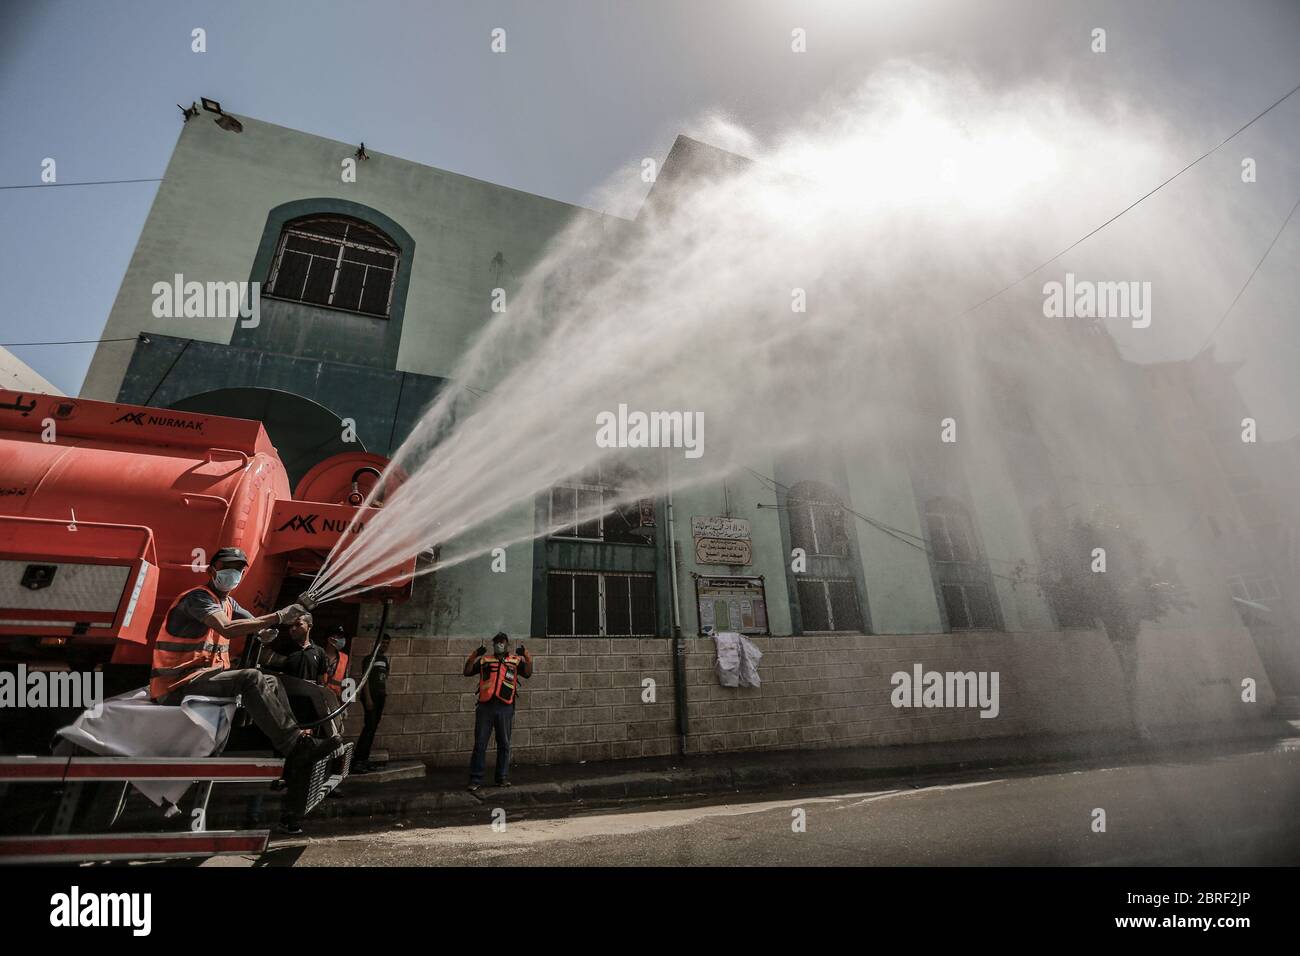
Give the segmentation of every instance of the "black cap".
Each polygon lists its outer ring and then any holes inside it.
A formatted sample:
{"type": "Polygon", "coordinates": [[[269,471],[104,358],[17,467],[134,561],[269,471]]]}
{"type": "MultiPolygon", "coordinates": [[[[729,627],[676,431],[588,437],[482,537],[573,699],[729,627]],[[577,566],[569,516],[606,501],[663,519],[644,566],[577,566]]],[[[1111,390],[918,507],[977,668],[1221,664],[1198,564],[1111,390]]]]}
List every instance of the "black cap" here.
{"type": "Polygon", "coordinates": [[[499,641],[508,642],[509,640],[508,635],[504,632],[498,632],[492,639],[493,642],[499,641]]]}
{"type": "Polygon", "coordinates": [[[242,549],[234,547],[224,547],[217,550],[213,555],[209,563],[209,567],[214,567],[218,564],[224,561],[240,561],[246,568],[249,564],[248,558],[242,549]]]}

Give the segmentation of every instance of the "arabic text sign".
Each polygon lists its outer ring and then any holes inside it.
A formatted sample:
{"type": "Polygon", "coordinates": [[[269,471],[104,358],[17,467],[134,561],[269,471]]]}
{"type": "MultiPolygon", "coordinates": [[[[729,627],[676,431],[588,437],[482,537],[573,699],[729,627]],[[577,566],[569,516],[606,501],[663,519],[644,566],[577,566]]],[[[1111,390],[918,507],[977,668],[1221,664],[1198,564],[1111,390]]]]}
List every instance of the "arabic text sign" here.
{"type": "Polygon", "coordinates": [[[692,535],[696,538],[719,538],[741,540],[748,540],[751,536],[751,530],[749,520],[720,516],[692,516],[692,535]]]}
{"type": "Polygon", "coordinates": [[[752,549],[750,541],[721,538],[706,537],[696,539],[696,564],[752,565],[752,549]]]}

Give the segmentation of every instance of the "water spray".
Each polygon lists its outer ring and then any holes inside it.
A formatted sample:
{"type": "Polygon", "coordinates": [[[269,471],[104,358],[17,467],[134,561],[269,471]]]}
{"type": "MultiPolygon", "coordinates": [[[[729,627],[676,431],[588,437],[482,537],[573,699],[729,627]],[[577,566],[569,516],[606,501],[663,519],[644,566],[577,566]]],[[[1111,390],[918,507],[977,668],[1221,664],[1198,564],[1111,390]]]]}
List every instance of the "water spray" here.
{"type": "MultiPolygon", "coordinates": [[[[605,223],[580,217],[552,240],[513,294],[510,323],[487,322],[449,377],[484,387],[467,409],[462,388],[444,388],[419,418],[383,473],[402,477],[382,507],[364,511],[333,547],[312,588],[299,600],[307,609],[379,586],[386,571],[444,541],[449,551],[415,571],[419,576],[558,529],[536,521],[528,503],[600,465],[609,453],[596,437],[598,417],[624,405],[642,413],[703,416],[709,440],[671,476],[675,491],[707,486],[756,461],[809,461],[830,447],[868,456],[883,447],[905,447],[933,427],[915,397],[995,420],[1003,403],[986,373],[990,357],[1043,421],[1078,422],[1081,407],[1099,425],[1133,418],[1111,366],[1080,351],[1069,327],[1044,319],[1038,287],[1018,280],[991,297],[988,293],[1094,220],[1096,208],[1122,208],[1135,181],[1158,182],[1175,164],[1167,130],[1152,116],[1116,129],[1079,106],[1069,91],[1043,86],[992,92],[969,79],[902,63],[876,72],[853,93],[825,104],[786,137],[752,145],[755,159],[711,163],[717,150],[683,144],[707,172],[651,194],[644,216],[612,241],[605,223]],[[1081,141],[1092,144],[1087,154],[1057,146],[1081,141]],[[977,305],[980,321],[957,321],[977,305]]],[[[1100,428],[1054,431],[1052,456],[1069,463],[1109,460],[1137,480],[1146,479],[1150,449],[1100,428]]],[[[1194,242],[1181,250],[1113,234],[1102,258],[1084,248],[1072,253],[1075,270],[1104,268],[1116,255],[1158,274],[1161,261],[1194,257],[1194,242]]],[[[667,481],[655,480],[631,494],[601,495],[603,511],[631,497],[665,497],[667,481]]],[[[353,505],[367,478],[358,470],[347,503],[353,505]]],[[[628,440],[628,458],[658,446],[628,440]]],[[[600,515],[569,514],[565,527],[600,515]]]]}

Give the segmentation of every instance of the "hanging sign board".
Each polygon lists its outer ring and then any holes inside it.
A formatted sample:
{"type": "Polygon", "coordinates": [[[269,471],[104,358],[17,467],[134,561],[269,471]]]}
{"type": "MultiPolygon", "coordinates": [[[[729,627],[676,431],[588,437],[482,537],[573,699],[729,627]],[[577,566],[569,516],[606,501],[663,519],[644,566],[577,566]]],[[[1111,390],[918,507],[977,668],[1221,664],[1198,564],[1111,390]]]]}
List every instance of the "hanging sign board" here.
{"type": "Polygon", "coordinates": [[[748,520],[721,516],[692,516],[692,533],[694,538],[696,564],[747,566],[752,564],[751,528],[748,520]]]}
{"type": "Polygon", "coordinates": [[[697,564],[710,564],[740,566],[752,565],[752,550],[750,541],[721,538],[696,538],[695,543],[697,564]]]}
{"type": "Polygon", "coordinates": [[[713,538],[740,539],[751,539],[751,530],[749,520],[720,516],[692,516],[692,535],[697,538],[709,537],[713,538]]]}

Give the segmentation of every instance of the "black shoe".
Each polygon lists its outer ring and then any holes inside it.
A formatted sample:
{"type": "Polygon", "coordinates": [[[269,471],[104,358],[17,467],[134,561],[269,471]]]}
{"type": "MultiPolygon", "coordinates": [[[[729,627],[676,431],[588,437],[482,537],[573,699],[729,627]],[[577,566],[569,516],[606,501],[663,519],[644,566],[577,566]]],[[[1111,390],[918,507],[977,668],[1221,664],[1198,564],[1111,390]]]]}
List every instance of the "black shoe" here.
{"type": "Polygon", "coordinates": [[[281,818],[279,823],[276,828],[276,832],[282,835],[295,836],[305,833],[299,823],[297,816],[292,814],[284,814],[281,818]]]}
{"type": "Polygon", "coordinates": [[[467,790],[472,793],[477,793],[482,787],[482,785],[478,783],[471,783],[467,786],[467,790]]]}
{"type": "Polygon", "coordinates": [[[508,788],[512,786],[512,783],[508,780],[500,780],[495,783],[495,786],[499,788],[508,788]]]}
{"type": "Polygon", "coordinates": [[[289,779],[292,767],[313,763],[329,754],[339,745],[338,738],[324,739],[306,735],[301,735],[290,752],[285,759],[285,780],[289,779]]]}

